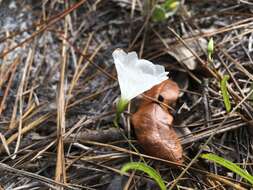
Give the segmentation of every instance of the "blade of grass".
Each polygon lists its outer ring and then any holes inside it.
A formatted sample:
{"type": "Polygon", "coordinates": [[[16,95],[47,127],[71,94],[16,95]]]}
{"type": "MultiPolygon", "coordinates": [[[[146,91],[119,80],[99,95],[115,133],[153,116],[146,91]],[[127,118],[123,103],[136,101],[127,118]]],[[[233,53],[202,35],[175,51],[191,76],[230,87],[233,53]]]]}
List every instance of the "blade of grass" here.
{"type": "Polygon", "coordinates": [[[249,182],[253,185],[253,176],[248,173],[247,171],[242,169],[237,165],[225,159],[214,154],[209,153],[207,154],[203,154],[202,153],[201,158],[207,159],[216,163],[230,170],[239,175],[243,178],[249,182]]]}
{"type": "Polygon", "coordinates": [[[229,94],[227,88],[227,82],[229,78],[229,76],[228,75],[224,75],[224,76],[221,81],[221,91],[223,98],[224,104],[227,112],[230,112],[231,108],[231,104],[229,98],[229,94]]]}
{"type": "Polygon", "coordinates": [[[213,38],[209,38],[211,39],[209,40],[207,49],[208,55],[208,61],[212,62],[213,60],[212,56],[214,51],[214,43],[213,38]]]}
{"type": "Polygon", "coordinates": [[[157,172],[156,170],[155,170],[151,167],[143,163],[137,162],[130,162],[126,164],[121,168],[121,172],[124,173],[128,171],[129,170],[138,170],[144,172],[149,175],[152,179],[154,179],[159,186],[161,190],[166,190],[166,187],[164,183],[162,178],[161,177],[157,172]]]}

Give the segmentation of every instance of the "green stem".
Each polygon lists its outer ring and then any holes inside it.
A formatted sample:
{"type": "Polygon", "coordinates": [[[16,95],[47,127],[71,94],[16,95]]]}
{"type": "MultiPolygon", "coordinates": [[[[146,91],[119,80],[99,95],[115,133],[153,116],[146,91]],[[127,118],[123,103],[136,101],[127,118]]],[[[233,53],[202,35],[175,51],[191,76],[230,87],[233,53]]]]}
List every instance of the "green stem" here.
{"type": "Polygon", "coordinates": [[[118,103],[117,102],[116,111],[116,115],[113,121],[113,122],[115,126],[115,127],[119,127],[118,123],[119,123],[121,113],[123,113],[126,108],[128,104],[128,100],[121,98],[120,99],[118,103]]]}

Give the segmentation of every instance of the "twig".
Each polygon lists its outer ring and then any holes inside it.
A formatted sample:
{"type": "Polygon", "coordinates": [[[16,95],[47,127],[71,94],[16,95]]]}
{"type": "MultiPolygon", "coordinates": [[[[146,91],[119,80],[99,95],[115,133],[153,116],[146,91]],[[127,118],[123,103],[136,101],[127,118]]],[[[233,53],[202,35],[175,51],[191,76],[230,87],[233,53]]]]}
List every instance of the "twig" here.
{"type": "MultiPolygon", "coordinates": [[[[65,161],[64,148],[64,144],[63,137],[65,133],[65,82],[65,71],[67,64],[67,59],[68,55],[67,48],[67,44],[64,39],[63,41],[62,39],[62,59],[60,71],[60,82],[58,88],[59,88],[58,92],[57,103],[57,156],[56,163],[55,176],[55,180],[59,182],[66,183],[66,176],[65,161]]],[[[64,33],[64,37],[67,38],[68,32],[68,25],[67,18],[69,17],[65,17],[64,33]]],[[[68,3],[65,5],[68,6],[68,3]]],[[[63,188],[59,188],[61,189],[63,190],[63,188]]]]}
{"type": "MultiPolygon", "coordinates": [[[[66,188],[67,189],[73,190],[77,190],[78,188],[73,187],[69,185],[64,184],[59,182],[57,182],[49,178],[43,177],[45,176],[38,175],[34,173],[28,172],[23,170],[19,170],[9,166],[3,163],[0,163],[0,170],[5,171],[7,171],[15,174],[21,176],[25,176],[29,178],[35,179],[43,183],[51,188],[58,189],[58,188],[51,185],[55,185],[66,188]]],[[[87,189],[89,189],[88,186],[87,189]]]]}

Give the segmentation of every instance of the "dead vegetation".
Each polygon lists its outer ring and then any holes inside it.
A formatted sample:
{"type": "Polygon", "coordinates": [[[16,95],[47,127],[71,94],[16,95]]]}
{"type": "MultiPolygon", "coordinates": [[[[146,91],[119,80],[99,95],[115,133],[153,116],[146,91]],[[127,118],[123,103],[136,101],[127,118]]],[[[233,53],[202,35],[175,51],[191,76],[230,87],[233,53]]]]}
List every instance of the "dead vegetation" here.
{"type": "Polygon", "coordinates": [[[188,189],[247,189],[251,187],[237,175],[217,165],[197,158],[202,152],[212,152],[238,164],[253,175],[252,154],[253,82],[253,63],[252,59],[253,43],[252,29],[253,23],[253,6],[251,2],[239,0],[185,1],[175,15],[163,22],[155,23],[151,21],[149,14],[143,15],[143,1],[135,0],[110,0],[104,1],[96,0],[70,0],[63,3],[59,0],[46,1],[21,0],[23,1],[0,1],[0,150],[0,189],[105,189],[109,190],[124,189],[157,189],[157,185],[145,175],[134,171],[127,177],[118,174],[122,164],[132,160],[137,161],[144,159],[161,174],[169,188],[188,189]],[[184,164],[179,164],[148,156],[138,144],[129,120],[135,108],[135,100],[121,119],[121,129],[115,129],[112,123],[115,112],[115,102],[119,95],[117,80],[111,53],[117,48],[138,52],[139,56],[165,66],[170,73],[170,77],[177,82],[181,89],[181,95],[176,106],[174,124],[184,148],[184,164]],[[220,80],[225,73],[230,76],[229,87],[230,100],[232,104],[232,111],[227,114],[220,91],[220,80]],[[213,63],[208,62],[205,45],[210,37],[214,37],[215,47],[213,63]],[[138,152],[128,145],[130,140],[138,152]],[[128,136],[128,142],[122,135],[128,136]]]}

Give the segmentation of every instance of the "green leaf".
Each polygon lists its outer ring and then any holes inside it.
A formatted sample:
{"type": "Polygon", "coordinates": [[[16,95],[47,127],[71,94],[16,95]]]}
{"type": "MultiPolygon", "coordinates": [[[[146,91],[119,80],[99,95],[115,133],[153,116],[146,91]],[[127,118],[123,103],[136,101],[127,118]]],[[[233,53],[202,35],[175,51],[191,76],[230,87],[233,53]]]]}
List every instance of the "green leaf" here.
{"type": "Polygon", "coordinates": [[[157,5],[155,7],[154,12],[153,10],[152,20],[156,22],[160,22],[166,20],[167,18],[175,13],[179,5],[180,4],[178,0],[166,0],[163,4],[157,5]]]}
{"type": "Polygon", "coordinates": [[[156,22],[160,22],[165,20],[166,18],[166,12],[164,8],[159,5],[156,5],[154,11],[153,10],[152,20],[156,22]]]}
{"type": "Polygon", "coordinates": [[[161,190],[166,190],[166,187],[163,181],[163,180],[159,174],[151,167],[143,163],[137,162],[130,162],[126,164],[121,168],[121,172],[124,173],[128,171],[129,170],[139,170],[146,173],[147,174],[153,179],[154,179],[159,186],[161,190]]]}
{"type": "Polygon", "coordinates": [[[221,83],[221,91],[223,98],[224,104],[227,112],[230,112],[231,108],[231,104],[229,98],[229,94],[227,90],[227,82],[229,78],[229,77],[230,76],[226,75],[222,78],[221,83]]]}
{"type": "Polygon", "coordinates": [[[242,169],[237,165],[225,159],[214,154],[209,153],[207,154],[203,154],[202,153],[201,158],[207,159],[221,165],[221,166],[225,167],[230,170],[239,175],[243,178],[249,182],[253,185],[253,176],[248,173],[247,171],[242,169]]]}

